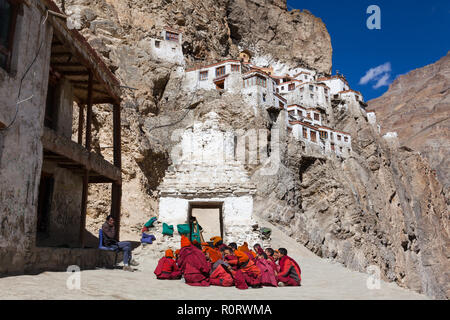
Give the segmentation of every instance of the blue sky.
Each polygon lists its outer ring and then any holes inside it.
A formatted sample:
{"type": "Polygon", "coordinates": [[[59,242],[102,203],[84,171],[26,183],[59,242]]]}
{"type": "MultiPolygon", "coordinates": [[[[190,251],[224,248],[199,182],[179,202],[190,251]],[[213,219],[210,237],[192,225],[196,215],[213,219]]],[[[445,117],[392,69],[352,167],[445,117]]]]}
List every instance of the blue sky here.
{"type": "Polygon", "coordinates": [[[425,1],[413,0],[375,0],[371,1],[361,0],[287,0],[288,9],[306,9],[319,18],[324,22],[330,35],[333,49],[333,74],[337,70],[346,76],[352,88],[362,92],[366,101],[380,96],[387,90],[389,85],[397,76],[432,63],[444,56],[450,49],[450,0],[429,0],[425,1]],[[368,30],[366,22],[370,15],[365,12],[370,5],[378,5],[381,10],[381,30],[368,30]],[[360,81],[370,69],[374,69],[362,83],[360,81]]]}

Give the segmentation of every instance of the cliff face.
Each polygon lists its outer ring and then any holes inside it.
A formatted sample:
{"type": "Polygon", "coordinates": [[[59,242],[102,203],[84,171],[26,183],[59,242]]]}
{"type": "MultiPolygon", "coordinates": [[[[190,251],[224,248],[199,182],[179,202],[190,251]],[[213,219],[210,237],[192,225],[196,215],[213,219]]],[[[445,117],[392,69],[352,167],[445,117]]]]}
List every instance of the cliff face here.
{"type": "MultiPolygon", "coordinates": [[[[330,126],[351,133],[353,153],[347,160],[313,158],[302,155],[300,144],[283,133],[284,111],[272,117],[266,112],[255,113],[253,107],[244,102],[241,95],[210,91],[185,92],[181,90],[183,75],[178,64],[156,60],[149,54],[148,41],[166,26],[183,31],[182,47],[186,65],[205,63],[236,57],[240,49],[250,49],[259,65],[271,64],[278,68],[282,62],[291,67],[306,65],[323,73],[330,72],[332,50],[329,36],[323,23],[309,13],[297,11],[287,12],[285,1],[239,0],[234,1],[216,0],[195,1],[67,0],[65,4],[66,12],[92,45],[101,53],[122,83],[135,89],[125,89],[122,107],[122,153],[123,161],[122,232],[137,232],[148,218],[158,212],[156,190],[171,163],[170,154],[176,142],[173,135],[176,131],[204,118],[209,111],[216,111],[225,128],[267,130],[274,126],[280,128],[280,167],[275,176],[260,176],[256,166],[246,167],[258,189],[255,199],[254,213],[282,226],[286,232],[320,256],[335,259],[354,269],[365,271],[368,265],[379,265],[383,277],[435,297],[449,297],[448,280],[448,249],[449,234],[447,209],[441,193],[442,188],[428,166],[418,154],[389,145],[368,122],[358,105],[351,106],[347,113],[334,114],[330,126]]],[[[109,208],[106,187],[90,187],[88,229],[97,230],[109,208]]],[[[111,141],[110,116],[107,105],[94,108],[94,147],[107,158],[111,158],[110,149],[102,147],[98,141],[111,141]]]]}
{"type": "Polygon", "coordinates": [[[435,63],[410,72],[397,78],[391,85],[388,91],[381,97],[368,102],[370,110],[375,111],[383,132],[396,131],[401,144],[420,152],[429,162],[432,168],[436,170],[437,176],[443,185],[449,205],[450,179],[450,85],[450,53],[435,63]]]}

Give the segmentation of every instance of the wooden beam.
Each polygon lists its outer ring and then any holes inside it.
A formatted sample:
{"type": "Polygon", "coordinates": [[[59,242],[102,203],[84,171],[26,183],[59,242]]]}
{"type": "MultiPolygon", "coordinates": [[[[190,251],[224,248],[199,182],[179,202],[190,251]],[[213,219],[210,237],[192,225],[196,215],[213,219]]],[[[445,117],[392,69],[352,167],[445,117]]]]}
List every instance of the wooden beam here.
{"type": "MultiPolygon", "coordinates": [[[[121,171],[121,115],[120,104],[116,103],[113,106],[113,141],[114,151],[113,149],[114,165],[121,171]]],[[[117,242],[120,238],[120,226],[121,204],[122,188],[121,184],[113,183],[112,186],[111,214],[116,222],[117,234],[116,232],[117,242]]]]}
{"type": "MultiPolygon", "coordinates": [[[[85,241],[84,233],[85,229],[87,209],[88,193],[89,171],[86,168],[83,177],[82,202],[80,222],[80,246],[84,249],[85,241]]],[[[90,153],[91,147],[91,136],[92,114],[92,92],[93,78],[93,74],[91,70],[89,70],[89,75],[87,111],[86,128],[86,140],[85,147],[90,153]]]]}
{"type": "Polygon", "coordinates": [[[82,145],[83,130],[84,116],[84,109],[83,104],[79,104],[79,114],[78,131],[78,144],[82,145]]]}

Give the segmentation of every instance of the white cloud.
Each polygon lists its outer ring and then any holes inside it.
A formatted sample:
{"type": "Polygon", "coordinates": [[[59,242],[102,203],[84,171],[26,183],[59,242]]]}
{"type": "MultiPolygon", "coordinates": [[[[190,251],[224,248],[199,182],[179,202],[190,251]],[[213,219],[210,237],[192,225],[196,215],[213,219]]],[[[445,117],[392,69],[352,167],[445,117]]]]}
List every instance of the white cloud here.
{"type": "Polygon", "coordinates": [[[375,89],[376,89],[383,86],[387,86],[391,83],[390,78],[390,73],[385,73],[382,77],[378,79],[377,83],[372,87],[375,89]]]}
{"type": "Polygon", "coordinates": [[[366,73],[360,80],[359,84],[364,85],[372,81],[377,81],[377,82],[374,86],[375,89],[380,87],[389,85],[389,81],[391,74],[391,64],[390,62],[386,62],[386,63],[370,69],[366,73]]]}

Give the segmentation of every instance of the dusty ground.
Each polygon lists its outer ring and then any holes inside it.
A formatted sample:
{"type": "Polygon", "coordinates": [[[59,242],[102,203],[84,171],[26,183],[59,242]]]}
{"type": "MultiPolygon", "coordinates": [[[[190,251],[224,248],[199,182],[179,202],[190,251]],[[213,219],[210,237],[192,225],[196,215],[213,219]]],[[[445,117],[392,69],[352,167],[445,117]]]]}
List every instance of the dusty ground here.
{"type": "Polygon", "coordinates": [[[132,273],[123,271],[119,269],[112,270],[102,269],[81,271],[81,285],[79,290],[68,290],[66,284],[69,274],[62,272],[45,272],[38,275],[29,275],[9,277],[0,279],[0,299],[176,299],[196,299],[200,300],[217,299],[227,299],[238,300],[249,299],[266,300],[275,299],[279,300],[300,299],[427,299],[426,296],[401,288],[393,283],[381,282],[380,289],[368,290],[366,283],[368,275],[347,269],[341,265],[319,258],[271,225],[273,231],[272,238],[273,247],[284,247],[288,249],[289,254],[298,261],[302,269],[302,287],[265,288],[257,289],[239,290],[235,288],[209,287],[203,288],[187,286],[182,280],[170,281],[161,281],[156,279],[153,273],[157,260],[145,252],[152,249],[136,250],[139,254],[134,257],[141,263],[137,270],[132,273]]]}

